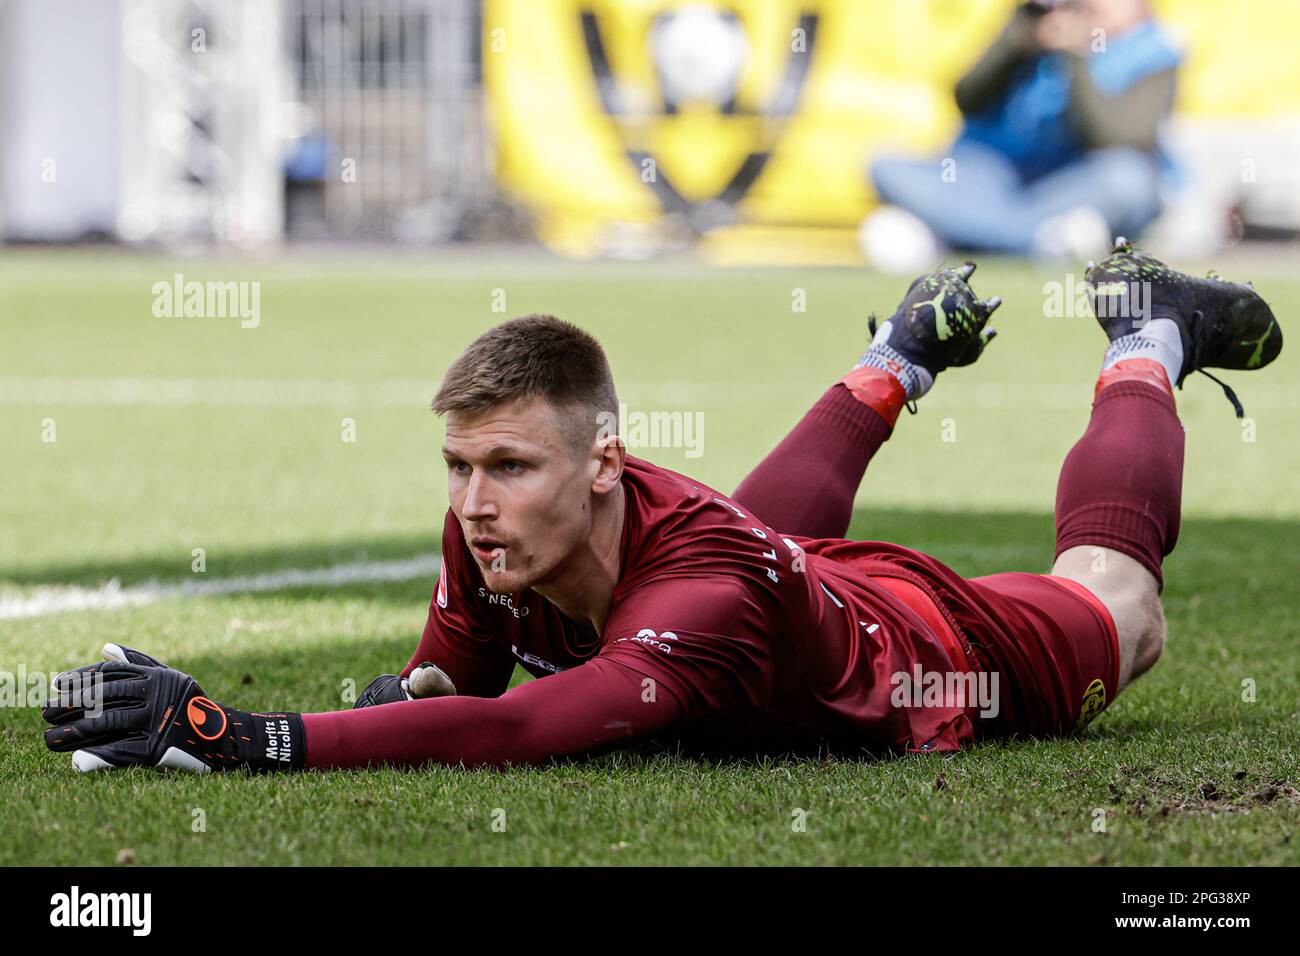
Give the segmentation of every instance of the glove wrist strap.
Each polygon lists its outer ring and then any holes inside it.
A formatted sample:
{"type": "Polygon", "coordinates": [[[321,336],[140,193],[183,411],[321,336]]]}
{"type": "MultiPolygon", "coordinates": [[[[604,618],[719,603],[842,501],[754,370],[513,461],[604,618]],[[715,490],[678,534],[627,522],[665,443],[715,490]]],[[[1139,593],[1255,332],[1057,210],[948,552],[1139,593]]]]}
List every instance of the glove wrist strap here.
{"type": "Polygon", "coordinates": [[[305,733],[301,714],[288,712],[265,713],[226,709],[229,725],[222,749],[226,759],[215,762],[214,769],[230,770],[243,766],[255,771],[285,771],[302,769],[305,765],[305,733]]]}
{"type": "Polygon", "coordinates": [[[256,755],[251,759],[257,769],[276,770],[299,770],[306,764],[304,723],[300,714],[284,712],[272,714],[253,713],[249,715],[258,731],[255,737],[261,745],[260,755],[256,755]]]}

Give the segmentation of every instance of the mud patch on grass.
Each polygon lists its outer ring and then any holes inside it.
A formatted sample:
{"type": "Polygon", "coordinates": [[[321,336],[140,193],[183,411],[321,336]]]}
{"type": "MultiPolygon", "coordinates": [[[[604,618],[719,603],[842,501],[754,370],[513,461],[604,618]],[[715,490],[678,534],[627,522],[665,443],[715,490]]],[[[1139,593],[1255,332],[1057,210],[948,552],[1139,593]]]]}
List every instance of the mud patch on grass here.
{"type": "Polygon", "coordinates": [[[1163,776],[1153,768],[1123,765],[1117,768],[1115,778],[1107,784],[1112,803],[1126,807],[1136,814],[1166,817],[1181,814],[1208,814],[1249,812],[1257,808],[1287,805],[1300,805],[1300,790],[1289,779],[1274,776],[1267,772],[1253,772],[1239,769],[1219,776],[1193,777],[1181,780],[1163,776]]]}

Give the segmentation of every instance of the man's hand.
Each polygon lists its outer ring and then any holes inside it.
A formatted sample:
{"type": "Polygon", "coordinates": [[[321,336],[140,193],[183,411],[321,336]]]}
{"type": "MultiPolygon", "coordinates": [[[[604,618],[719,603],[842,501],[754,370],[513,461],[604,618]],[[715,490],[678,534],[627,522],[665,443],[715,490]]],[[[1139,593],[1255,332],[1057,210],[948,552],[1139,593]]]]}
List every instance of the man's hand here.
{"type": "Polygon", "coordinates": [[[426,661],[413,670],[409,678],[403,678],[397,675],[383,675],[373,680],[357,699],[353,709],[431,697],[452,696],[456,694],[456,688],[448,676],[431,662],[426,661]]]}
{"type": "Polygon", "coordinates": [[[208,699],[193,678],[141,652],[110,643],[104,647],[104,661],[58,675],[51,686],[56,696],[42,712],[51,727],[45,731],[46,746],[55,751],[73,751],[73,766],[82,772],[131,766],[170,767],[201,773],[247,767],[254,770],[299,769],[306,762],[302,719],[297,713],[252,713],[225,707],[208,699]]]}

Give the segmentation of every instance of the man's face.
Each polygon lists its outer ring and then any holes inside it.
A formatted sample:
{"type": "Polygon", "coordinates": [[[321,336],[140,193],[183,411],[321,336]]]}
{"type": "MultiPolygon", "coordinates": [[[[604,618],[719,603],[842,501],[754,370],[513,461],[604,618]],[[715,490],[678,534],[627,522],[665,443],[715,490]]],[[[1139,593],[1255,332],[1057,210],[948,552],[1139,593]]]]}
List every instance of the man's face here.
{"type": "Polygon", "coordinates": [[[447,463],[450,504],[489,589],[496,593],[513,593],[541,584],[590,536],[592,483],[600,462],[593,454],[579,454],[565,438],[556,408],[541,399],[510,402],[480,413],[448,413],[443,454],[447,463]]]}

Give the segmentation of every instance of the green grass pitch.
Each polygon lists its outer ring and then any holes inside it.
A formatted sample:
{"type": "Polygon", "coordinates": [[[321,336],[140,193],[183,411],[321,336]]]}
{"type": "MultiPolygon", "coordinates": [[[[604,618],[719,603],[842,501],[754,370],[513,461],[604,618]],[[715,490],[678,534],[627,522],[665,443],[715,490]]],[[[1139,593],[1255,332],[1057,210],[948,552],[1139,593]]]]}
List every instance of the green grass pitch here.
{"type": "MultiPolygon", "coordinates": [[[[862,350],[868,311],[890,312],[906,284],[857,270],[709,270],[693,265],[575,265],[516,255],[434,257],[324,254],[266,261],[17,252],[0,261],[0,444],[0,600],[44,599],[116,582],[126,589],[433,554],[446,504],[440,424],[426,406],[445,367],[477,333],[512,315],[545,310],[585,326],[604,342],[629,409],[703,412],[702,446],[632,450],[727,492],[862,350]],[[260,282],[260,325],[244,330],[235,319],[154,317],[152,283],[185,279],[260,282]],[[190,569],[200,547],[207,571],[190,569]]],[[[873,762],[793,760],[712,764],[639,751],[546,769],[475,773],[449,769],[208,778],[140,771],[83,776],[41,744],[38,707],[0,706],[0,862],[50,864],[1111,864],[1300,863],[1300,573],[1300,350],[1295,343],[1263,374],[1231,374],[1251,421],[1239,424],[1216,386],[1198,376],[1178,398],[1188,437],[1182,539],[1167,565],[1169,640],[1163,660],[1075,740],[984,745],[959,755],[873,762]]],[[[975,367],[947,372],[913,418],[906,415],[864,480],[852,533],[926,549],[966,574],[1046,569],[1051,557],[1053,492],[1061,458],[1083,429],[1104,340],[1091,318],[1046,316],[1046,285],[1067,277],[991,260],[973,278],[978,292],[1007,299],[994,323],[1002,333],[975,367]]],[[[49,673],[92,661],[106,640],[136,646],[194,674],[213,698],[238,706],[313,711],[343,707],[343,687],[402,667],[420,636],[432,577],[166,599],[138,606],[0,618],[0,671],[49,673]]],[[[1285,325],[1300,309],[1300,279],[1277,268],[1246,274],[1228,264],[1224,273],[1254,280],[1285,325]]]]}

